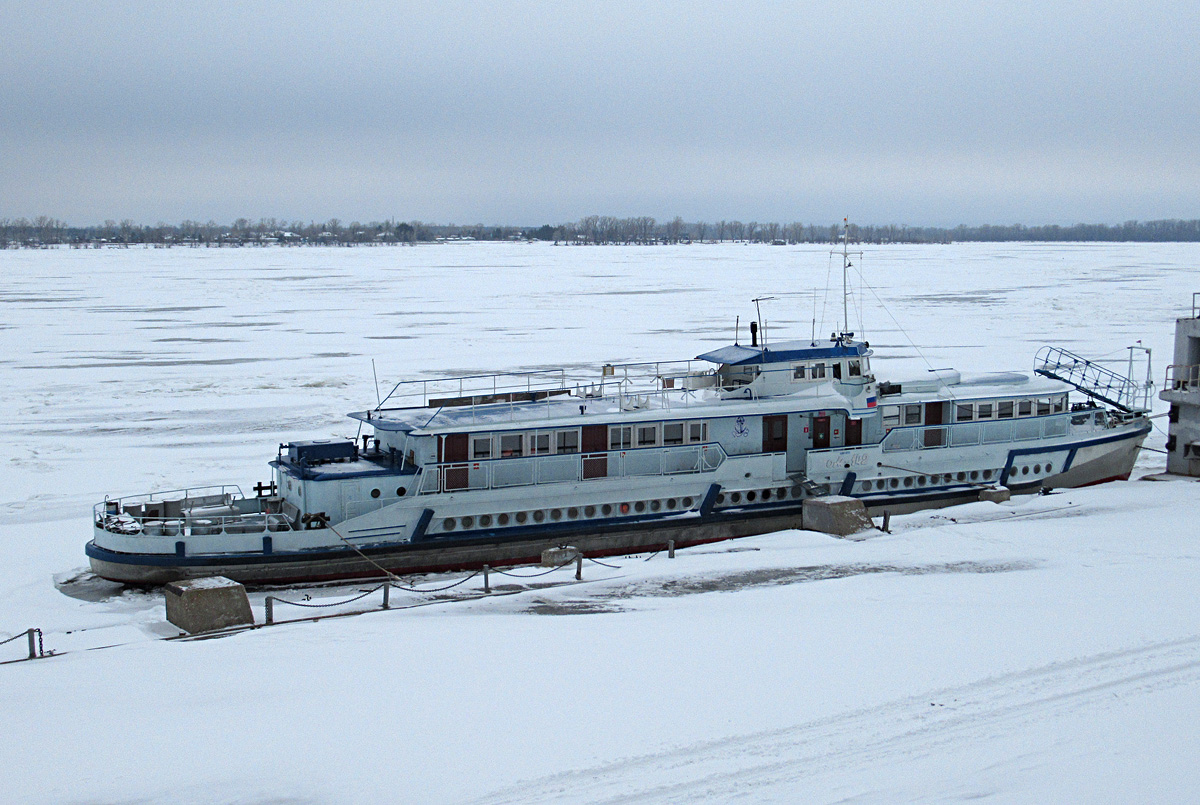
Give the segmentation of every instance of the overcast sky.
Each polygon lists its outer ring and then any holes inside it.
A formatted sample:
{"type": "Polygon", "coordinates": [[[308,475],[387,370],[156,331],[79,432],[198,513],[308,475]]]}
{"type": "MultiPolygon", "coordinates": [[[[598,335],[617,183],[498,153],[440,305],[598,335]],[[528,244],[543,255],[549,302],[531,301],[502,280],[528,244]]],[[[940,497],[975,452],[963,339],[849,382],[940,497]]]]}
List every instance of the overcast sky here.
{"type": "Polygon", "coordinates": [[[0,217],[50,215],[78,225],[128,217],[140,222],[274,217],[307,220],[398,219],[464,223],[554,224],[594,214],[829,223],[843,218],[874,224],[1074,223],[1200,217],[1200,2],[805,3],[501,2],[303,3],[0,3],[0,217]]]}

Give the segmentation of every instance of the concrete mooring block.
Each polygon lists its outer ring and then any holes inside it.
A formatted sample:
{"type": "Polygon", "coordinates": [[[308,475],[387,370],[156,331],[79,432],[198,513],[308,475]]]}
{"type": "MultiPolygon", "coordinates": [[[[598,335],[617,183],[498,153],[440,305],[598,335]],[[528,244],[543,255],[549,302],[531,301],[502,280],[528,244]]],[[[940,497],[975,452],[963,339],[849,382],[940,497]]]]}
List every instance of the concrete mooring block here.
{"type": "Polygon", "coordinates": [[[873,524],[866,511],[865,506],[861,500],[847,496],[824,496],[804,499],[802,509],[802,528],[838,536],[849,536],[873,528],[873,524]]]}
{"type": "Polygon", "coordinates": [[[1007,487],[999,486],[993,486],[982,489],[979,493],[979,501],[999,503],[1011,500],[1011,492],[1007,487]]]}
{"type": "Polygon", "coordinates": [[[541,559],[541,565],[545,567],[558,567],[567,564],[576,559],[580,552],[577,548],[568,546],[561,546],[546,549],[542,552],[541,559]]]}
{"type": "Polygon", "coordinates": [[[254,620],[244,585],[223,577],[210,577],[169,583],[164,588],[167,621],[192,634],[245,625],[253,625],[254,620]]]}

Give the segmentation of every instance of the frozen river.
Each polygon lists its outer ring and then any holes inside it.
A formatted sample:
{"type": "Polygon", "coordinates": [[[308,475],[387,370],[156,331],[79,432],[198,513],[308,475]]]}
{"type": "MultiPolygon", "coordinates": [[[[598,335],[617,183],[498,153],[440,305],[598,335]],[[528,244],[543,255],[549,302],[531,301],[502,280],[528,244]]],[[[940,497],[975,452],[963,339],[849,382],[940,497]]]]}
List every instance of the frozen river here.
{"type": "MultiPolygon", "coordinates": [[[[160,597],[100,588],[84,601],[55,588],[83,570],[91,506],[108,494],[263,480],[280,441],[355,434],[344,414],[375,402],[372,360],[383,392],[402,379],[556,366],[597,372],[604,362],[689,358],[731,340],[739,315],[743,341],[759,295],[769,339],[824,337],[841,324],[841,262],[820,246],[555,247],[548,244],[458,244],[406,248],[0,250],[0,565],[0,639],[36,625],[65,657],[2,667],[0,789],[23,801],[142,801],[351,802],[380,797],[413,801],[726,801],[741,793],[755,801],[1048,800],[1195,800],[1200,650],[1195,484],[1132,482],[1061,495],[901,517],[893,534],[855,544],[793,531],[651,562],[633,558],[582,593],[547,592],[264,630],[213,642],[166,643],[160,597]]],[[[851,327],[876,350],[875,372],[1030,369],[1038,346],[1052,343],[1123,369],[1129,344],[1152,348],[1156,383],[1170,361],[1174,322],[1200,290],[1200,244],[961,244],[866,247],[851,279],[851,327]]],[[[1146,451],[1134,476],[1161,468],[1163,456],[1146,451]]],[[[0,661],[20,656],[21,642],[0,647],[0,661]]]]}

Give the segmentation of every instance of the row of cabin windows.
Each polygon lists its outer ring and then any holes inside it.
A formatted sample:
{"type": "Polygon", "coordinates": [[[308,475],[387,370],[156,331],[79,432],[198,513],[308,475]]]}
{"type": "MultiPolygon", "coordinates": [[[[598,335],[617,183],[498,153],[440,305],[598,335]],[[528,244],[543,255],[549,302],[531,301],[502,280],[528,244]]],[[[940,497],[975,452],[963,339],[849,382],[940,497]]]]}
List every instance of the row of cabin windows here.
{"type": "MultiPolygon", "coordinates": [[[[813,380],[826,379],[828,370],[830,378],[843,379],[843,362],[835,361],[828,364],[821,362],[810,364],[797,364],[793,366],[793,379],[798,380],[813,380]]],[[[861,377],[862,373],[861,360],[850,360],[845,362],[845,377],[861,377]]]]}
{"type": "MultiPolygon", "coordinates": [[[[512,457],[579,453],[580,449],[580,429],[472,435],[470,446],[470,459],[475,460],[512,457]]],[[[635,447],[669,446],[699,443],[707,441],[707,422],[669,422],[665,423],[650,423],[626,426],[609,426],[609,449],[615,450],[635,447]]]]}
{"type": "MultiPolygon", "coordinates": [[[[1008,400],[981,402],[959,402],[953,404],[955,422],[967,422],[980,420],[1001,419],[1046,415],[1065,412],[1067,407],[1067,395],[1032,399],[1008,400]]],[[[923,412],[926,404],[910,404],[902,406],[885,406],[883,410],[883,423],[886,428],[895,427],[901,425],[923,425],[923,412]]]]}
{"type": "Polygon", "coordinates": [[[627,426],[609,426],[609,450],[629,449],[637,447],[671,446],[707,442],[707,422],[690,422],[646,423],[627,426]]]}
{"type": "Polygon", "coordinates": [[[504,433],[492,435],[473,435],[471,439],[471,460],[489,459],[496,457],[509,457],[579,453],[580,431],[576,429],[555,431],[545,431],[529,433],[504,433]]]}

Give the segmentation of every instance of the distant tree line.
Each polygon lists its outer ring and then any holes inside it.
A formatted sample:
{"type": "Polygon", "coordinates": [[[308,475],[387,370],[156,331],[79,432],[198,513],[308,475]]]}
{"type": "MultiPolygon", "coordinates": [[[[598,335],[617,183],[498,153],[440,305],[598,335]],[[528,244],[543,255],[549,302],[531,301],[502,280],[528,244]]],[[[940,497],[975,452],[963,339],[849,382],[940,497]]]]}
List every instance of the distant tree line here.
{"type": "MultiPolygon", "coordinates": [[[[229,224],[186,220],[178,224],[141,225],[127,219],[90,226],[73,226],[54,218],[40,216],[33,219],[0,219],[0,247],[17,248],[68,245],[80,248],[137,245],[209,247],[332,245],[350,246],[393,245],[470,240],[491,241],[538,240],[570,245],[628,244],[669,244],[729,241],[782,244],[839,242],[843,228],[839,225],[722,220],[714,222],[685,222],[680,216],[662,223],[651,217],[588,216],[574,222],[536,227],[440,224],[395,220],[345,223],[335,218],[321,223],[262,218],[255,222],[242,217],[229,224]]],[[[897,225],[850,225],[850,240],[860,243],[898,243],[1106,241],[1165,242],[1200,241],[1200,220],[1161,220],[1153,221],[1129,221],[1119,225],[1095,224],[1028,226],[1020,224],[946,228],[897,225]]]]}

